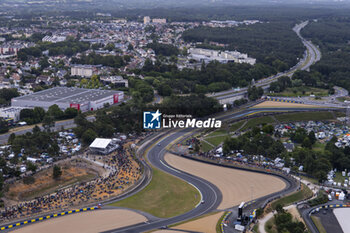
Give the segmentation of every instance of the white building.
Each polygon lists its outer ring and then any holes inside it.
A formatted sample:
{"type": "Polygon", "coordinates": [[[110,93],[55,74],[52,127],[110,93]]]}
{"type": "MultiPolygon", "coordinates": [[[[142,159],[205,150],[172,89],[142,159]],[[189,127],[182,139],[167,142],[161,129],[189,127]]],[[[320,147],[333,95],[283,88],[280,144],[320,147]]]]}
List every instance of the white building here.
{"type": "Polygon", "coordinates": [[[165,18],[154,18],[156,19],[152,19],[152,23],[162,24],[166,24],[166,22],[167,22],[165,18]]]}
{"type": "Polygon", "coordinates": [[[118,85],[116,86],[128,87],[128,80],[123,78],[122,76],[103,76],[99,78],[101,79],[100,80],[105,83],[110,83],[118,85]]]}
{"type": "Polygon", "coordinates": [[[5,118],[11,118],[16,122],[18,122],[20,119],[20,111],[25,108],[19,107],[8,107],[6,108],[0,108],[0,117],[5,118]]]}
{"type": "Polygon", "coordinates": [[[96,138],[90,145],[89,147],[92,152],[94,153],[107,155],[116,150],[119,146],[116,142],[111,139],[100,138],[96,138]]]}
{"type": "Polygon", "coordinates": [[[248,57],[248,55],[237,51],[223,51],[206,49],[198,48],[190,48],[189,50],[190,56],[189,54],[189,59],[193,59],[201,62],[203,61],[207,63],[216,60],[222,63],[234,62],[237,63],[247,63],[253,65],[255,64],[256,60],[256,59],[248,57]]]}
{"type": "Polygon", "coordinates": [[[102,66],[86,65],[82,65],[78,64],[76,65],[72,65],[71,70],[71,75],[73,76],[90,77],[93,75],[98,73],[98,68],[102,66]]]}
{"type": "Polygon", "coordinates": [[[143,19],[144,24],[148,24],[152,21],[151,20],[149,16],[145,16],[143,19]]]}
{"type": "Polygon", "coordinates": [[[56,35],[52,36],[46,36],[41,40],[44,42],[49,42],[53,43],[62,42],[66,40],[66,36],[59,36],[56,35]]]}

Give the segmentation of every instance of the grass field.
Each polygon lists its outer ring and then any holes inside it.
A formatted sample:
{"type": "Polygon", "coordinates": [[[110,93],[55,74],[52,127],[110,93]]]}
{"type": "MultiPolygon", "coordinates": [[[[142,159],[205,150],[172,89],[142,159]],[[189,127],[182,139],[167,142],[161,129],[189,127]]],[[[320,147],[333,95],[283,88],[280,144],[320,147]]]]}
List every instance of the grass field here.
{"type": "Polygon", "coordinates": [[[157,217],[163,218],[167,218],[179,215],[193,209],[200,200],[200,195],[195,188],[184,181],[174,177],[157,169],[153,168],[153,176],[149,185],[141,191],[134,195],[123,200],[111,204],[109,205],[137,209],[149,213],[157,217]]]}
{"type": "Polygon", "coordinates": [[[201,141],[201,149],[203,152],[207,152],[211,150],[212,149],[214,148],[211,146],[211,145],[204,141],[201,141]]]}
{"type": "Polygon", "coordinates": [[[235,132],[237,130],[243,125],[245,121],[240,121],[235,123],[234,123],[230,126],[230,130],[231,132],[235,132]]]}
{"type": "Polygon", "coordinates": [[[264,124],[275,123],[275,121],[272,117],[268,116],[264,116],[262,117],[250,119],[248,121],[245,125],[241,130],[243,131],[254,127],[260,125],[264,124]]]}
{"type": "Polygon", "coordinates": [[[228,135],[228,132],[224,129],[220,129],[216,130],[207,135],[206,137],[211,137],[223,135],[225,134],[228,135]]]}
{"type": "Polygon", "coordinates": [[[267,94],[270,96],[289,97],[308,96],[312,95],[312,94],[316,96],[328,96],[328,90],[319,88],[309,87],[304,86],[302,87],[288,88],[282,92],[276,93],[271,93],[267,94]]]}
{"type": "Polygon", "coordinates": [[[281,122],[300,121],[306,121],[311,120],[315,121],[324,120],[334,119],[334,117],[331,112],[302,112],[300,113],[293,113],[277,115],[275,116],[277,120],[278,120],[281,122]]]}
{"type": "Polygon", "coordinates": [[[336,182],[339,182],[344,183],[344,180],[347,179],[349,180],[349,176],[348,178],[347,173],[346,171],[346,176],[342,176],[342,172],[340,171],[339,171],[335,173],[336,175],[337,176],[332,179],[336,182]]]}
{"type": "Polygon", "coordinates": [[[314,223],[315,224],[317,228],[320,233],[327,233],[320,220],[318,217],[314,216],[311,215],[311,218],[314,223]]]}
{"type": "Polygon", "coordinates": [[[300,201],[304,199],[308,198],[312,196],[312,192],[306,185],[302,184],[302,188],[301,190],[289,195],[272,202],[271,207],[273,211],[279,203],[280,204],[284,206],[287,206],[295,202],[300,201]]]}
{"type": "Polygon", "coordinates": [[[323,152],[325,148],[326,144],[324,143],[316,142],[313,146],[313,150],[317,151],[318,152],[323,152]]]}
{"type": "Polygon", "coordinates": [[[208,138],[205,138],[205,140],[214,145],[217,146],[225,140],[228,136],[228,135],[224,136],[220,136],[208,138]]]}
{"type": "Polygon", "coordinates": [[[265,225],[265,231],[268,233],[276,233],[278,232],[275,225],[274,220],[276,219],[272,218],[268,220],[265,225]]]}

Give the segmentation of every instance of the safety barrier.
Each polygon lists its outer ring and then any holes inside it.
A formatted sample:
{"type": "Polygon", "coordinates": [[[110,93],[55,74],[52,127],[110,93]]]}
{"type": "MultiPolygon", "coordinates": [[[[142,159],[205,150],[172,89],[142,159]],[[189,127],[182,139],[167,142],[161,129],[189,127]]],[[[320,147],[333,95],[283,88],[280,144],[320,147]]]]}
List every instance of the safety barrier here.
{"type": "Polygon", "coordinates": [[[228,217],[232,212],[230,211],[231,212],[227,212],[224,216],[221,223],[221,232],[224,232],[224,225],[228,217]]]}
{"type": "Polygon", "coordinates": [[[334,205],[329,205],[321,206],[312,210],[311,213],[311,214],[315,213],[317,209],[322,209],[335,208],[350,207],[350,205],[344,204],[332,204],[334,205]]]}
{"type": "Polygon", "coordinates": [[[304,102],[292,100],[288,100],[276,98],[268,98],[265,100],[270,101],[280,102],[291,103],[297,103],[301,104],[304,102]]]}
{"type": "Polygon", "coordinates": [[[74,213],[89,211],[94,210],[100,208],[96,206],[95,207],[91,207],[78,209],[74,210],[67,211],[56,214],[53,214],[29,220],[20,222],[13,224],[1,227],[0,230],[1,231],[2,231],[13,228],[19,226],[40,221],[57,217],[67,215],[74,213]]]}

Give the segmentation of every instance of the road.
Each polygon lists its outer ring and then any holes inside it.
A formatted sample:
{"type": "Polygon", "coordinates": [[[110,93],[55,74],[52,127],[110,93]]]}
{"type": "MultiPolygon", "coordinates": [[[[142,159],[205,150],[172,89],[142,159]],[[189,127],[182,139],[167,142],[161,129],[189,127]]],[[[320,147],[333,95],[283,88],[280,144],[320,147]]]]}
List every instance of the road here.
{"type": "MultiPolygon", "coordinates": [[[[255,83],[256,86],[266,88],[270,85],[270,83],[275,81],[279,78],[283,76],[287,76],[291,77],[297,70],[306,70],[310,68],[310,66],[314,64],[321,59],[321,53],[319,49],[314,45],[313,45],[311,41],[308,41],[302,37],[300,33],[301,29],[305,27],[308,23],[308,21],[305,21],[297,25],[292,29],[302,41],[306,49],[304,56],[296,65],[292,67],[288,70],[266,78],[259,80],[255,83]]],[[[219,92],[209,95],[212,97],[216,98],[217,100],[221,100],[234,97],[243,95],[247,93],[248,88],[242,88],[238,90],[235,89],[219,92]]]]}

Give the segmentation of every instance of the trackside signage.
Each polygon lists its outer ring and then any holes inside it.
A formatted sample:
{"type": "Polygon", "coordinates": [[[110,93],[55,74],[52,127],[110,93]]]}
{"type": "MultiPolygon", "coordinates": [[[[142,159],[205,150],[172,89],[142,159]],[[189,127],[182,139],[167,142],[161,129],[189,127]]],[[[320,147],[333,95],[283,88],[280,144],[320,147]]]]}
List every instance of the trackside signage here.
{"type": "Polygon", "coordinates": [[[158,109],[156,112],[147,111],[143,113],[143,125],[144,129],[149,129],[172,128],[221,128],[222,123],[221,120],[217,120],[214,118],[209,118],[205,120],[198,119],[194,118],[190,115],[177,114],[173,115],[161,114],[158,109]]]}

